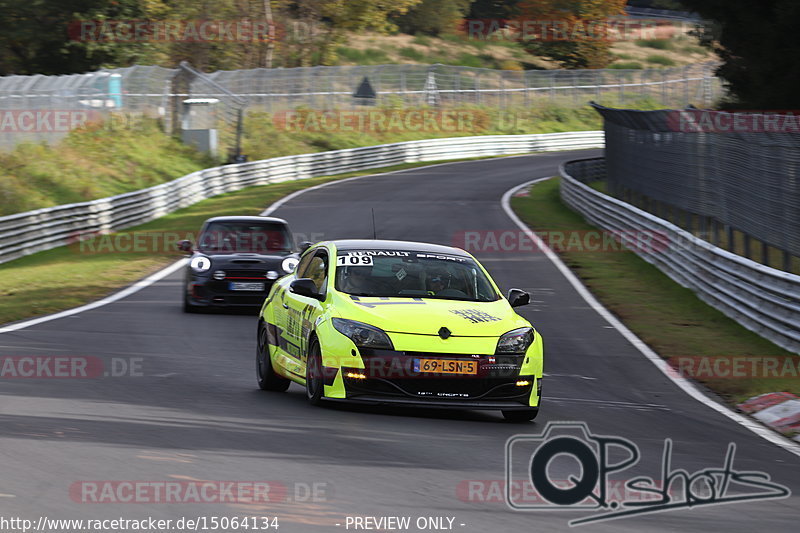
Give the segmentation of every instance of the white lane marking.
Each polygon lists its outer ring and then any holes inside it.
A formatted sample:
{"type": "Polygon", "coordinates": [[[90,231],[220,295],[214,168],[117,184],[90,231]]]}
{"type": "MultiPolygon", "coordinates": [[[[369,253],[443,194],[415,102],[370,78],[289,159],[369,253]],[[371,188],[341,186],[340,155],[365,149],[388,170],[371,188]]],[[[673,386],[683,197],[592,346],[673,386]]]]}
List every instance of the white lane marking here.
{"type": "MultiPolygon", "coordinates": [[[[120,300],[145,288],[168,276],[185,265],[188,260],[184,258],[142,280],[136,282],[122,290],[100,300],[74,308],[0,327],[0,333],[6,333],[23,329],[42,323],[68,317],[104,306],[120,300]]],[[[318,189],[328,185],[375,176],[381,176],[437,167],[447,165],[456,165],[464,163],[473,163],[493,158],[488,157],[483,159],[448,162],[382,173],[359,176],[333,181],[297,191],[278,200],[262,212],[262,216],[266,216],[273,212],[288,201],[308,191],[318,189]]],[[[534,156],[530,153],[518,155],[498,157],[504,159],[534,156]]],[[[545,155],[549,152],[541,152],[545,155]]]]}
{"type": "Polygon", "coordinates": [[[163,278],[168,276],[185,265],[187,259],[181,259],[169,266],[153,274],[142,280],[136,282],[122,290],[100,300],[71,309],[5,326],[0,328],[0,333],[5,333],[30,327],[42,323],[74,315],[104,306],[122,299],[141,290],[154,284],[163,278]]]}
{"type": "Polygon", "coordinates": [[[549,373],[546,372],[542,374],[545,377],[568,378],[580,379],[587,380],[596,380],[599,378],[589,376],[585,376],[576,374],[571,374],[549,373]]]}
{"type": "Polygon", "coordinates": [[[595,399],[568,398],[554,397],[548,397],[548,401],[553,401],[557,403],[588,403],[600,406],[614,408],[623,408],[641,410],[655,410],[672,411],[668,406],[661,404],[638,403],[595,399]]]}
{"type": "Polygon", "coordinates": [[[510,206],[510,198],[519,190],[552,178],[543,177],[519,185],[507,191],[502,197],[501,204],[507,215],[529,238],[543,250],[545,255],[569,282],[582,298],[602,317],[666,376],[684,392],[694,399],[734,421],[764,439],[800,457],[800,444],[794,442],[719,403],[712,400],[704,394],[689,380],[676,375],[667,362],[631,331],[601,304],[566,265],[559,258],[513,211],[510,206]]]}

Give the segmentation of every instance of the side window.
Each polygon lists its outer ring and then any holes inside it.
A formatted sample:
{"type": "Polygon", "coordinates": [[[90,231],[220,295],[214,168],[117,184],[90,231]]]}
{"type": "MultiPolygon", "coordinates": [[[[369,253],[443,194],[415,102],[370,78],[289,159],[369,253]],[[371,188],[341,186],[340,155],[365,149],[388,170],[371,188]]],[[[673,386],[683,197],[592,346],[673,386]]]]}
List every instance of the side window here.
{"type": "Polygon", "coordinates": [[[295,274],[298,279],[307,277],[306,272],[311,261],[316,255],[312,252],[304,256],[300,261],[297,267],[296,266],[295,274]]]}
{"type": "Polygon", "coordinates": [[[316,253],[310,262],[304,276],[305,277],[313,280],[319,292],[324,294],[326,285],[327,275],[327,262],[328,258],[327,253],[321,251],[316,253]]]}

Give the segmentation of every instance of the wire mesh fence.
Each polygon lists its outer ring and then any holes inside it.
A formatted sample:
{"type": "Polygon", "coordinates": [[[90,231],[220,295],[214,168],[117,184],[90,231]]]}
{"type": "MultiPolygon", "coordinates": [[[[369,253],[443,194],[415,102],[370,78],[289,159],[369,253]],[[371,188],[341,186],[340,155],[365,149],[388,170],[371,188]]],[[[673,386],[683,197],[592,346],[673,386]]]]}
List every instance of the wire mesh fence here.
{"type": "Polygon", "coordinates": [[[618,110],[596,105],[605,122],[608,187],[611,193],[703,236],[714,244],[761,262],[790,272],[797,268],[797,259],[800,255],[800,116],[792,114],[727,113],[694,109],[651,111],[618,110]]]}
{"type": "Polygon", "coordinates": [[[22,141],[55,142],[76,126],[119,116],[137,115],[163,119],[166,131],[175,132],[180,126],[183,100],[191,98],[219,99],[221,121],[230,126],[237,124],[241,111],[259,110],[272,113],[299,108],[328,109],[350,109],[365,105],[404,107],[433,106],[482,106],[501,109],[548,105],[579,107],[593,100],[609,105],[634,107],[645,99],[668,108],[690,104],[708,106],[722,95],[721,83],[713,74],[714,64],[700,64],[676,68],[648,70],[567,70],[513,71],[441,65],[394,64],[390,65],[260,69],[225,71],[203,74],[186,65],[173,70],[149,65],[62,76],[0,76],[0,147],[10,148],[22,141]],[[357,94],[366,82],[368,96],[357,94]]]}

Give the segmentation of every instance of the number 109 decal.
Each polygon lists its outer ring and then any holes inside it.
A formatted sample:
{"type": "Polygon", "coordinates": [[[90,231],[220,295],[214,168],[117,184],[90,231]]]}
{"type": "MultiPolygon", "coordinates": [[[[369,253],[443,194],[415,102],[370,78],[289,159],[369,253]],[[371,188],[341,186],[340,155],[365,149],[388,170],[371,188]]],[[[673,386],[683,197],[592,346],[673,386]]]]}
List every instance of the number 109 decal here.
{"type": "Polygon", "coordinates": [[[340,266],[373,266],[373,260],[372,256],[364,255],[342,255],[337,257],[337,264],[340,266]]]}

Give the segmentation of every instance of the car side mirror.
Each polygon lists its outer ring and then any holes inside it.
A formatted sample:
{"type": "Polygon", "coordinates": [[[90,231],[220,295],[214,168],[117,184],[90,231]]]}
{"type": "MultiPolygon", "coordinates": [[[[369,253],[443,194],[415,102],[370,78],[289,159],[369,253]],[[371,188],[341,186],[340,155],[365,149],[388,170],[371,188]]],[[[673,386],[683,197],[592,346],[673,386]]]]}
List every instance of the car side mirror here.
{"type": "Polygon", "coordinates": [[[509,290],[507,298],[511,307],[518,307],[527,305],[531,302],[531,297],[529,293],[520,289],[513,288],[509,290]]]}
{"type": "Polygon", "coordinates": [[[300,243],[299,248],[299,253],[302,254],[307,250],[313,245],[313,243],[309,241],[304,241],[300,243]]]}
{"type": "Polygon", "coordinates": [[[178,242],[176,246],[179,250],[187,253],[191,253],[192,251],[192,245],[191,241],[187,240],[183,240],[178,242]]]}
{"type": "Polygon", "coordinates": [[[300,278],[291,282],[289,289],[291,292],[299,295],[319,300],[322,299],[315,283],[310,278],[300,278]]]}

